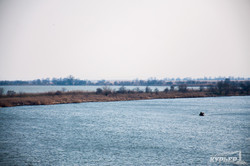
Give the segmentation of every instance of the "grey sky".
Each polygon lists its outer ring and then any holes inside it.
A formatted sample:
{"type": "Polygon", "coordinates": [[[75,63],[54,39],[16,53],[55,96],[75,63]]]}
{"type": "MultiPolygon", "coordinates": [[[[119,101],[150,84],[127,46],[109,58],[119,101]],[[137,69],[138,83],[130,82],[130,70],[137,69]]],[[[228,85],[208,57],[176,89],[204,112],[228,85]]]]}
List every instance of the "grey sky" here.
{"type": "Polygon", "coordinates": [[[19,79],[28,80],[38,78],[66,77],[70,74],[82,79],[132,79],[136,78],[145,79],[152,77],[162,78],[167,77],[192,77],[215,76],[250,76],[250,0],[244,0],[87,0],[0,0],[0,80],[14,80],[19,79]]]}

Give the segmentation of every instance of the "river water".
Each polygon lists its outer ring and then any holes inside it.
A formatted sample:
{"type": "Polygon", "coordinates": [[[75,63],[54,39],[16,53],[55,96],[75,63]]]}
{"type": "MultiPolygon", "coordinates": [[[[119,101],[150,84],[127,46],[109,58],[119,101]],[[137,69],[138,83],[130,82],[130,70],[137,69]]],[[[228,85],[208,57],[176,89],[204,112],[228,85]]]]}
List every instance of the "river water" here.
{"type": "Polygon", "coordinates": [[[243,97],[190,98],[182,99],[164,99],[133,101],[68,104],[41,106],[24,106],[5,108],[0,108],[0,165],[117,165],[215,165],[222,164],[237,165],[237,163],[228,163],[224,161],[211,161],[211,157],[215,156],[219,156],[227,154],[227,157],[235,157],[239,160],[238,152],[241,151],[241,160],[248,164],[250,163],[250,96],[243,97]],[[204,117],[197,116],[202,111],[206,113],[204,117]]]}
{"type": "MultiPolygon", "coordinates": [[[[0,88],[3,88],[5,95],[7,92],[8,91],[14,91],[18,93],[40,93],[46,92],[65,91],[82,91],[95,92],[97,88],[102,88],[105,86],[48,86],[30,85],[24,85],[22,86],[0,86],[0,88]]],[[[145,91],[146,86],[126,86],[124,87],[128,90],[133,90],[137,88],[138,88],[143,91],[145,91]]],[[[153,91],[157,88],[159,91],[163,91],[166,88],[170,89],[170,86],[149,86],[153,91]]],[[[119,90],[120,87],[123,87],[121,86],[106,86],[109,88],[113,90],[119,90]]],[[[189,89],[199,89],[199,87],[186,87],[189,89]]],[[[177,87],[174,88],[177,89],[177,87]]]]}
{"type": "MultiPolygon", "coordinates": [[[[68,91],[84,91],[95,92],[97,88],[102,88],[105,86],[41,86],[37,85],[35,86],[26,85],[22,86],[0,86],[0,88],[3,88],[5,94],[10,90],[19,93],[39,93],[48,92],[63,91],[61,90],[68,91]]],[[[146,86],[125,86],[126,89],[131,90],[138,88],[141,90],[145,91],[146,86]]],[[[156,88],[158,88],[158,90],[162,91],[168,86],[151,86],[149,87],[153,90],[156,88]]],[[[109,88],[113,90],[120,90],[118,89],[122,86],[106,86],[109,88]]],[[[169,87],[168,87],[169,89],[171,88],[169,87]]]]}

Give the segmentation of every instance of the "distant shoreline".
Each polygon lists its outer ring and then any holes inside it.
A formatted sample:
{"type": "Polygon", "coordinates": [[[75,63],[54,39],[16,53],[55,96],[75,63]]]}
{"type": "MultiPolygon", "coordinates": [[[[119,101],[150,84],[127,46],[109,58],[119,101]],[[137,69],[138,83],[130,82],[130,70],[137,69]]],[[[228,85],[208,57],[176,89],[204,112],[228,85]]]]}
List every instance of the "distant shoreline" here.
{"type": "Polygon", "coordinates": [[[95,102],[99,102],[122,101],[139,100],[160,99],[164,99],[183,98],[187,98],[208,97],[231,96],[247,96],[245,95],[234,94],[222,95],[218,95],[208,92],[204,92],[196,91],[192,90],[192,91],[183,92],[175,91],[171,91],[167,93],[163,92],[154,93],[156,92],[144,93],[146,92],[140,93],[138,92],[122,94],[121,93],[105,94],[98,94],[94,92],[84,92],[80,91],[64,92],[59,91],[55,92],[41,93],[19,94],[16,94],[12,96],[0,96],[0,107],[11,107],[15,106],[34,105],[46,105],[63,104],[74,103],[95,102]]]}

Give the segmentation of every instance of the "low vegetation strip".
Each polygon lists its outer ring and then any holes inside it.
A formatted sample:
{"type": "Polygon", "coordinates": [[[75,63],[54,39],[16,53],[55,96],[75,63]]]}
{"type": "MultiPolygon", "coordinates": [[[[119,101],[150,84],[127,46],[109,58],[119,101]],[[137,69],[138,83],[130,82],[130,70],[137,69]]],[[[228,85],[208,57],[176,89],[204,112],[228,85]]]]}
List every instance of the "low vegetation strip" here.
{"type": "Polygon", "coordinates": [[[210,95],[204,92],[185,92],[187,93],[179,92],[171,92],[167,93],[163,92],[153,93],[129,93],[123,94],[119,93],[101,94],[92,93],[86,92],[62,92],[59,94],[55,92],[56,93],[49,93],[31,94],[27,94],[11,96],[5,96],[0,98],[0,107],[22,106],[23,105],[45,105],[60,104],[73,103],[92,102],[96,102],[119,101],[137,100],[154,99],[159,99],[174,98],[197,97],[202,97],[215,96],[211,94],[210,95]]]}

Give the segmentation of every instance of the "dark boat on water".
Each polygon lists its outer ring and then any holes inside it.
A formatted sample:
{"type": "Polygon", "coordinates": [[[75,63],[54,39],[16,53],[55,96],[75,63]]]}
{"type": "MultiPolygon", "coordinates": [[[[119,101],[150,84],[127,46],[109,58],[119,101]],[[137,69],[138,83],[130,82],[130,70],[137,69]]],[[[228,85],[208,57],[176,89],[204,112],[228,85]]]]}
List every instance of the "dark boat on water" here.
{"type": "Polygon", "coordinates": [[[199,116],[204,116],[206,114],[204,112],[200,112],[199,116]]]}

